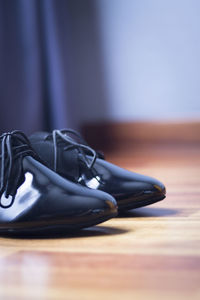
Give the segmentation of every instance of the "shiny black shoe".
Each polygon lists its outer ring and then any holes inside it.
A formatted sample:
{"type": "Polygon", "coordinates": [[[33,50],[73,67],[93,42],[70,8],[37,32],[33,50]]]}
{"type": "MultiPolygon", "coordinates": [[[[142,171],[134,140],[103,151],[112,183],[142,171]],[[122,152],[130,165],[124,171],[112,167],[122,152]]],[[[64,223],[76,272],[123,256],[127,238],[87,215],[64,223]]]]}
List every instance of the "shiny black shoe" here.
{"type": "Polygon", "coordinates": [[[25,135],[20,131],[14,131],[10,133],[5,133],[0,136],[0,146],[1,150],[0,165],[1,170],[0,179],[0,233],[32,232],[50,229],[64,229],[69,230],[78,229],[95,225],[111,218],[117,215],[117,205],[112,196],[100,191],[94,191],[73,183],[63,178],[41,163],[40,159],[31,146],[29,141],[25,135]]]}
{"type": "Polygon", "coordinates": [[[69,129],[65,130],[54,130],[52,134],[45,132],[38,132],[33,134],[30,138],[32,146],[38,154],[46,163],[49,167],[62,176],[70,180],[81,184],[92,189],[105,191],[113,196],[117,201],[119,210],[126,210],[148,205],[164,199],[166,193],[165,186],[159,181],[153,178],[135,173],[121,168],[104,160],[103,155],[92,149],[76,131],[69,129]]]}

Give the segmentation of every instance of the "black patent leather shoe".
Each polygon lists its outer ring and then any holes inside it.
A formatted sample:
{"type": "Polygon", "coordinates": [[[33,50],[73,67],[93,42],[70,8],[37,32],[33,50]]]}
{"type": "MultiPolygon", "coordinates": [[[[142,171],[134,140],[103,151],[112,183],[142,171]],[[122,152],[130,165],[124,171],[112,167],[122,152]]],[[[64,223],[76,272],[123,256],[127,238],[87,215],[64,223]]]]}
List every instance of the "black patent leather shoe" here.
{"type": "Polygon", "coordinates": [[[117,201],[119,210],[126,210],[136,208],[154,203],[165,198],[166,191],[164,185],[156,179],[129,171],[119,167],[104,160],[103,155],[97,152],[89,146],[77,132],[68,128],[67,130],[54,130],[51,134],[47,132],[38,132],[32,135],[30,139],[32,146],[38,154],[46,163],[49,167],[62,176],[72,181],[77,182],[89,188],[104,191],[112,195],[117,201]]]}
{"type": "Polygon", "coordinates": [[[116,201],[109,195],[100,191],[94,191],[73,183],[63,178],[41,163],[40,159],[32,148],[28,139],[21,131],[12,131],[14,132],[4,134],[0,136],[0,145],[1,151],[0,166],[1,170],[0,179],[0,232],[33,232],[38,230],[55,229],[63,228],[69,230],[82,228],[97,224],[116,216],[117,212],[117,208],[116,201]]]}

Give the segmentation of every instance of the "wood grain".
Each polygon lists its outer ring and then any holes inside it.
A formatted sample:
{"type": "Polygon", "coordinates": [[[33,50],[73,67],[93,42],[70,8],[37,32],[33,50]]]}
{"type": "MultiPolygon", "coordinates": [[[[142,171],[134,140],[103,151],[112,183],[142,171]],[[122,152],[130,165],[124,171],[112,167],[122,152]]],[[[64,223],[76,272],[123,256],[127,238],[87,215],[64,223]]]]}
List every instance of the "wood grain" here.
{"type": "Polygon", "coordinates": [[[135,171],[157,177],[167,185],[167,198],[163,201],[147,207],[134,210],[102,224],[82,231],[76,234],[47,237],[42,239],[34,238],[19,238],[0,237],[0,299],[68,299],[73,300],[108,299],[112,300],[125,299],[200,299],[200,160],[200,148],[196,146],[151,145],[147,147],[135,146],[134,150],[126,148],[107,154],[108,159],[120,165],[135,171]]]}

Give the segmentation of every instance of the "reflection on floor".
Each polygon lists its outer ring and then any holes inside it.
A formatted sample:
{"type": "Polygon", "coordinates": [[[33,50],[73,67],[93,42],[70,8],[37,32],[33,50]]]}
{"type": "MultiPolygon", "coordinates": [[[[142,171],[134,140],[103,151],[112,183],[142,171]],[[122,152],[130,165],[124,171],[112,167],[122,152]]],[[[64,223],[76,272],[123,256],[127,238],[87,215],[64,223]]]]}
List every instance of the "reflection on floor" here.
{"type": "Polygon", "coordinates": [[[0,299],[88,299],[108,299],[112,300],[125,299],[182,299],[200,299],[200,160],[200,146],[166,146],[136,147],[132,149],[119,149],[114,152],[107,154],[107,159],[129,169],[156,177],[165,183],[167,187],[167,196],[165,200],[151,206],[130,211],[99,226],[83,230],[77,234],[67,235],[63,232],[59,236],[47,237],[42,239],[18,237],[14,239],[6,236],[0,238],[0,299]]]}

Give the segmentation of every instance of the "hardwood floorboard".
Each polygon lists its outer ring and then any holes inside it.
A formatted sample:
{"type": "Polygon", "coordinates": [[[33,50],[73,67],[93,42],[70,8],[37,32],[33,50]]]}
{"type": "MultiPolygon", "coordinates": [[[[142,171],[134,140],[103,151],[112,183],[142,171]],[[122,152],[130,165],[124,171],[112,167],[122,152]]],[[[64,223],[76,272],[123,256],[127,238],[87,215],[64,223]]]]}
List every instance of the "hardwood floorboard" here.
{"type": "Polygon", "coordinates": [[[167,198],[153,205],[123,213],[116,218],[97,226],[86,229],[74,234],[42,238],[26,238],[18,237],[12,238],[4,236],[0,237],[0,299],[40,299],[99,300],[104,298],[112,300],[131,299],[148,300],[161,299],[200,299],[200,147],[196,145],[189,146],[185,145],[155,145],[146,147],[139,146],[134,149],[122,148],[107,154],[107,159],[133,171],[157,177],[164,182],[167,188],[167,198]]]}

